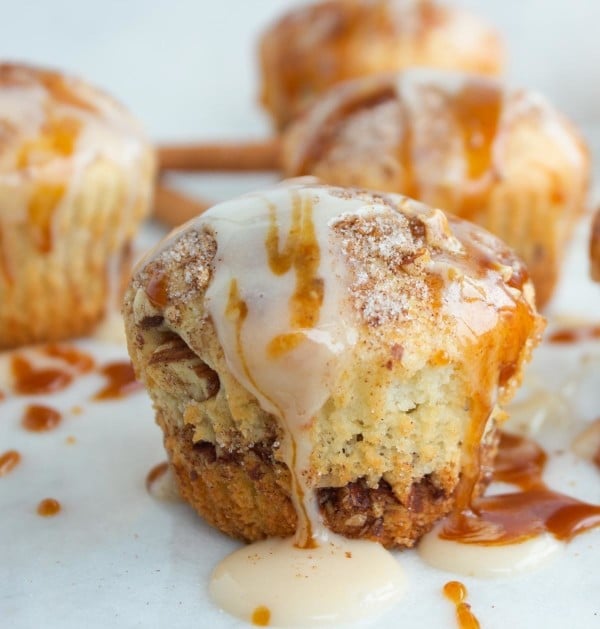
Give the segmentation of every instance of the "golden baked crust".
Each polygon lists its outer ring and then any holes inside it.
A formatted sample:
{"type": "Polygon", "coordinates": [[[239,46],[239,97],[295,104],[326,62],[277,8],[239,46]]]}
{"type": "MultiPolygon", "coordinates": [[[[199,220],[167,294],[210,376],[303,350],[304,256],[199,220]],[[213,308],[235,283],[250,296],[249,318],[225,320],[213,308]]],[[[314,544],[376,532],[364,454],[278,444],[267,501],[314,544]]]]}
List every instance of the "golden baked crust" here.
{"type": "Polygon", "coordinates": [[[271,26],[262,37],[260,49],[262,72],[262,101],[279,128],[283,128],[293,119],[318,95],[334,84],[352,78],[419,66],[461,70],[493,75],[501,72],[504,61],[503,47],[497,33],[483,22],[461,9],[441,5],[431,0],[330,0],[295,9],[271,26]]]}
{"type": "Polygon", "coordinates": [[[132,240],[141,221],[149,212],[154,173],[154,155],[137,124],[123,108],[103,93],[78,80],[66,77],[56,72],[20,65],[0,64],[0,348],[77,336],[89,332],[109,307],[118,301],[128,277],[132,240]]]}
{"type": "MultiPolygon", "coordinates": [[[[346,535],[376,539],[387,545],[410,545],[452,507],[459,479],[467,473],[483,479],[495,451],[496,427],[505,416],[499,406],[511,397],[520,380],[521,366],[539,339],[542,323],[533,306],[533,290],[522,263],[498,240],[476,227],[402,197],[298,182],[221,205],[176,232],[139,266],[125,297],[124,314],[129,350],[136,372],[149,389],[182,494],[210,522],[228,534],[248,540],[292,531],[296,515],[290,505],[290,474],[284,464],[286,429],[235,376],[234,358],[217,330],[219,323],[210,313],[208,293],[227,253],[218,247],[219,217],[243,215],[247,206],[285,213],[287,203],[296,208],[307,202],[327,215],[326,228],[333,257],[342,265],[339,317],[354,330],[351,343],[331,377],[327,397],[314,414],[307,431],[311,451],[304,474],[307,485],[316,491],[327,526],[346,535]]],[[[234,237],[224,236],[223,245],[240,251],[249,246],[251,222],[234,237]]],[[[245,295],[247,310],[270,301],[268,283],[255,296],[245,295]]],[[[264,327],[276,335],[279,323],[265,313],[264,327]]],[[[260,251],[255,251],[252,273],[261,273],[260,251]]],[[[321,268],[326,293],[334,288],[321,268]]],[[[287,363],[294,378],[294,363],[287,363]]]]}
{"type": "Polygon", "coordinates": [[[421,70],[414,70],[403,74],[361,79],[335,87],[285,133],[283,144],[283,169],[287,176],[311,174],[330,184],[346,186],[361,186],[405,194],[482,225],[515,249],[525,262],[535,286],[538,307],[542,307],[549,301],[557,281],[565,249],[574,223],[585,207],[590,175],[590,158],[585,144],[573,126],[537,94],[507,90],[496,80],[468,75],[421,70]]]}
{"type": "MultiPolygon", "coordinates": [[[[296,529],[297,516],[290,497],[291,491],[290,475],[287,467],[273,457],[272,444],[256,444],[250,449],[217,455],[214,444],[204,441],[194,443],[191,425],[171,433],[172,426],[161,421],[158,414],[158,421],[164,431],[164,441],[181,495],[208,522],[228,535],[249,542],[270,537],[290,537],[296,529]]],[[[328,529],[350,538],[361,538],[379,542],[386,547],[410,547],[431,528],[431,524],[447,514],[452,509],[454,495],[444,491],[427,476],[414,483],[405,503],[400,502],[387,482],[382,480],[374,487],[370,487],[361,479],[340,487],[317,489],[320,510],[328,529]]],[[[482,450],[482,467],[490,471],[497,449],[497,430],[490,433],[490,441],[482,450]]],[[[475,492],[475,497],[482,493],[490,479],[488,473],[484,472],[475,492]]]]}

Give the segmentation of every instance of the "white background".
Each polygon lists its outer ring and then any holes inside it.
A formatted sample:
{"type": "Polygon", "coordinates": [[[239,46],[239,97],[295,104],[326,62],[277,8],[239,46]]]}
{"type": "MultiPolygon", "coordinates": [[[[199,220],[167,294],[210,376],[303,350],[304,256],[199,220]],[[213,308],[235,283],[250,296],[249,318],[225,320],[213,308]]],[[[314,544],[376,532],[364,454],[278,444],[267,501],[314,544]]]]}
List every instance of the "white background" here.
{"type": "MultiPolygon", "coordinates": [[[[106,0],[98,3],[81,0],[0,0],[0,58],[22,60],[51,65],[74,72],[107,89],[124,102],[142,119],[153,138],[160,139],[186,139],[193,136],[218,137],[261,136],[269,131],[268,121],[256,104],[257,85],[256,42],[259,32],[285,9],[302,3],[278,0],[106,0]]],[[[472,9],[497,25],[507,41],[510,54],[509,80],[516,85],[536,87],[544,92],[562,109],[587,127],[600,122],[600,46],[598,39],[600,4],[597,0],[458,0],[459,4],[472,9]]]]}

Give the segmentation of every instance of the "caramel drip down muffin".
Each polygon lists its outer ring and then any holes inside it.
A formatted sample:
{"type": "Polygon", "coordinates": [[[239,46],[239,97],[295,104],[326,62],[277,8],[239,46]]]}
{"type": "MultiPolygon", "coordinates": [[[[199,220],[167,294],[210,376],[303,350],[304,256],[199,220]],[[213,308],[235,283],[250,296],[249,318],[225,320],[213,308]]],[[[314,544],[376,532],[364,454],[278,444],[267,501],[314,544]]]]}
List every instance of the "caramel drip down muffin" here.
{"type": "Polygon", "coordinates": [[[357,77],[401,70],[416,66],[460,70],[491,75],[500,74],[504,63],[504,50],[498,34],[480,19],[459,8],[446,6],[432,0],[328,0],[303,7],[295,8],[272,25],[262,36],[260,48],[260,58],[262,73],[262,102],[279,129],[283,128],[320,94],[336,83],[357,77]]]}
{"type": "Polygon", "coordinates": [[[405,194],[482,225],[512,247],[525,262],[535,286],[538,307],[542,307],[549,301],[557,281],[566,246],[575,222],[585,208],[590,174],[590,160],[587,148],[575,128],[540,95],[522,90],[509,90],[494,79],[458,73],[429,70],[412,70],[401,74],[364,78],[338,86],[324,96],[285,133],[282,152],[283,171],[288,176],[311,174],[332,185],[359,186],[405,194]]]}
{"type": "Polygon", "coordinates": [[[149,211],[155,164],[153,151],[135,120],[117,103],[103,93],[79,80],[48,70],[21,65],[0,64],[0,348],[77,336],[89,332],[102,317],[111,301],[119,301],[130,271],[131,242],[141,221],[149,211]]]}
{"type": "Polygon", "coordinates": [[[129,351],[137,374],[149,391],[181,494],[206,520],[227,534],[248,541],[274,536],[288,536],[303,526],[303,547],[310,547],[321,527],[349,537],[376,540],[388,547],[411,545],[454,506],[460,481],[476,494],[484,488],[497,445],[497,428],[506,417],[500,406],[509,400],[520,380],[522,366],[539,339],[543,322],[535,310],[533,289],[523,265],[507,247],[483,229],[401,196],[325,186],[301,179],[223,203],[174,232],[138,266],[125,297],[124,312],[129,351]]]}

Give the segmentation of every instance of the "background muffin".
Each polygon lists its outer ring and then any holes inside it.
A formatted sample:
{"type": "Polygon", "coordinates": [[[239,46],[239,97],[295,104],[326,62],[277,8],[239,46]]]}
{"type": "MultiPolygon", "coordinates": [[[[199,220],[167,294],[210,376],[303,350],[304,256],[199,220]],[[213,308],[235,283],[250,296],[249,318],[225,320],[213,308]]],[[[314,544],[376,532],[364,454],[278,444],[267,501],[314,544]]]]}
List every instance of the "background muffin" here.
{"type": "Polygon", "coordinates": [[[282,128],[303,110],[318,95],[334,84],[351,78],[419,66],[462,70],[490,74],[500,74],[504,60],[504,51],[498,35],[491,27],[462,9],[442,5],[430,0],[329,0],[312,5],[294,9],[271,26],[262,37],[260,49],[262,76],[262,101],[278,127],[282,128]]]}
{"type": "Polygon", "coordinates": [[[535,286],[538,306],[543,307],[552,295],[573,224],[586,205],[591,162],[586,146],[574,127],[540,95],[522,90],[509,90],[493,79],[455,73],[426,70],[414,70],[397,75],[364,78],[338,86],[323,97],[299,120],[285,132],[282,156],[284,172],[289,176],[312,174],[331,184],[350,186],[354,185],[403,193],[482,225],[513,247],[526,263],[535,286]]]}
{"type": "Polygon", "coordinates": [[[136,371],[150,392],[182,495],[210,522],[228,534],[248,540],[293,533],[298,519],[292,501],[292,480],[316,497],[322,518],[330,529],[348,536],[375,539],[387,545],[410,545],[452,507],[459,480],[469,477],[475,486],[484,476],[495,452],[496,426],[504,417],[498,405],[509,399],[519,381],[522,363],[537,340],[542,325],[533,305],[533,290],[520,261],[499,241],[481,229],[400,196],[332,188],[299,181],[220,205],[177,231],[138,267],[126,296],[124,310],[129,349],[136,371]]]}
{"type": "Polygon", "coordinates": [[[88,333],[103,315],[110,301],[116,302],[128,273],[132,239],[141,221],[148,214],[154,175],[154,154],[139,126],[121,106],[103,93],[79,80],[66,77],[56,72],[22,65],[2,64],[0,68],[0,348],[41,341],[62,339],[88,333]]]}

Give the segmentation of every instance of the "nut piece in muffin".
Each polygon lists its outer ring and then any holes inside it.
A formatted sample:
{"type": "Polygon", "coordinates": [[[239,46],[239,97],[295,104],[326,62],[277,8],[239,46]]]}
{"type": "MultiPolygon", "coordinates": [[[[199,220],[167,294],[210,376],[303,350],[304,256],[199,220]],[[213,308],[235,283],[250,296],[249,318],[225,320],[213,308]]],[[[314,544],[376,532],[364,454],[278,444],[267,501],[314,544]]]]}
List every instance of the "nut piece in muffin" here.
{"type": "Polygon", "coordinates": [[[0,349],[35,342],[63,339],[88,333],[103,316],[111,299],[118,301],[129,275],[131,242],[141,221],[149,211],[155,167],[153,151],[137,123],[120,105],[100,91],[79,80],[48,70],[21,65],[0,64],[0,349]]]}
{"type": "Polygon", "coordinates": [[[359,186],[405,194],[481,225],[499,237],[516,251],[526,264],[536,289],[537,306],[541,308],[549,301],[557,282],[567,242],[575,222],[585,208],[590,174],[590,159],[586,146],[575,128],[540,95],[522,90],[509,90],[494,79],[465,74],[430,70],[411,70],[402,74],[363,78],[333,88],[285,133],[282,153],[283,169],[286,176],[313,175],[332,185],[359,186]]]}
{"type": "Polygon", "coordinates": [[[304,543],[328,529],[348,537],[372,539],[389,546],[411,546],[434,522],[453,508],[460,483],[464,491],[481,492],[496,449],[497,427],[505,418],[500,406],[511,397],[520,380],[522,365],[537,342],[542,326],[525,268],[508,247],[482,229],[401,196],[319,185],[312,180],[299,180],[223,203],[174,232],[138,266],[125,297],[124,313],[129,350],[136,372],[149,390],[181,493],[205,519],[229,535],[248,540],[290,535],[301,526],[304,543]]]}
{"type": "Polygon", "coordinates": [[[278,128],[283,128],[293,119],[317,96],[336,83],[352,78],[380,73],[397,71],[417,66],[459,70],[494,75],[501,73],[504,62],[504,49],[497,33],[481,20],[462,9],[443,5],[433,0],[329,0],[308,6],[294,9],[271,26],[263,35],[260,48],[262,75],[262,101],[278,128]]]}

